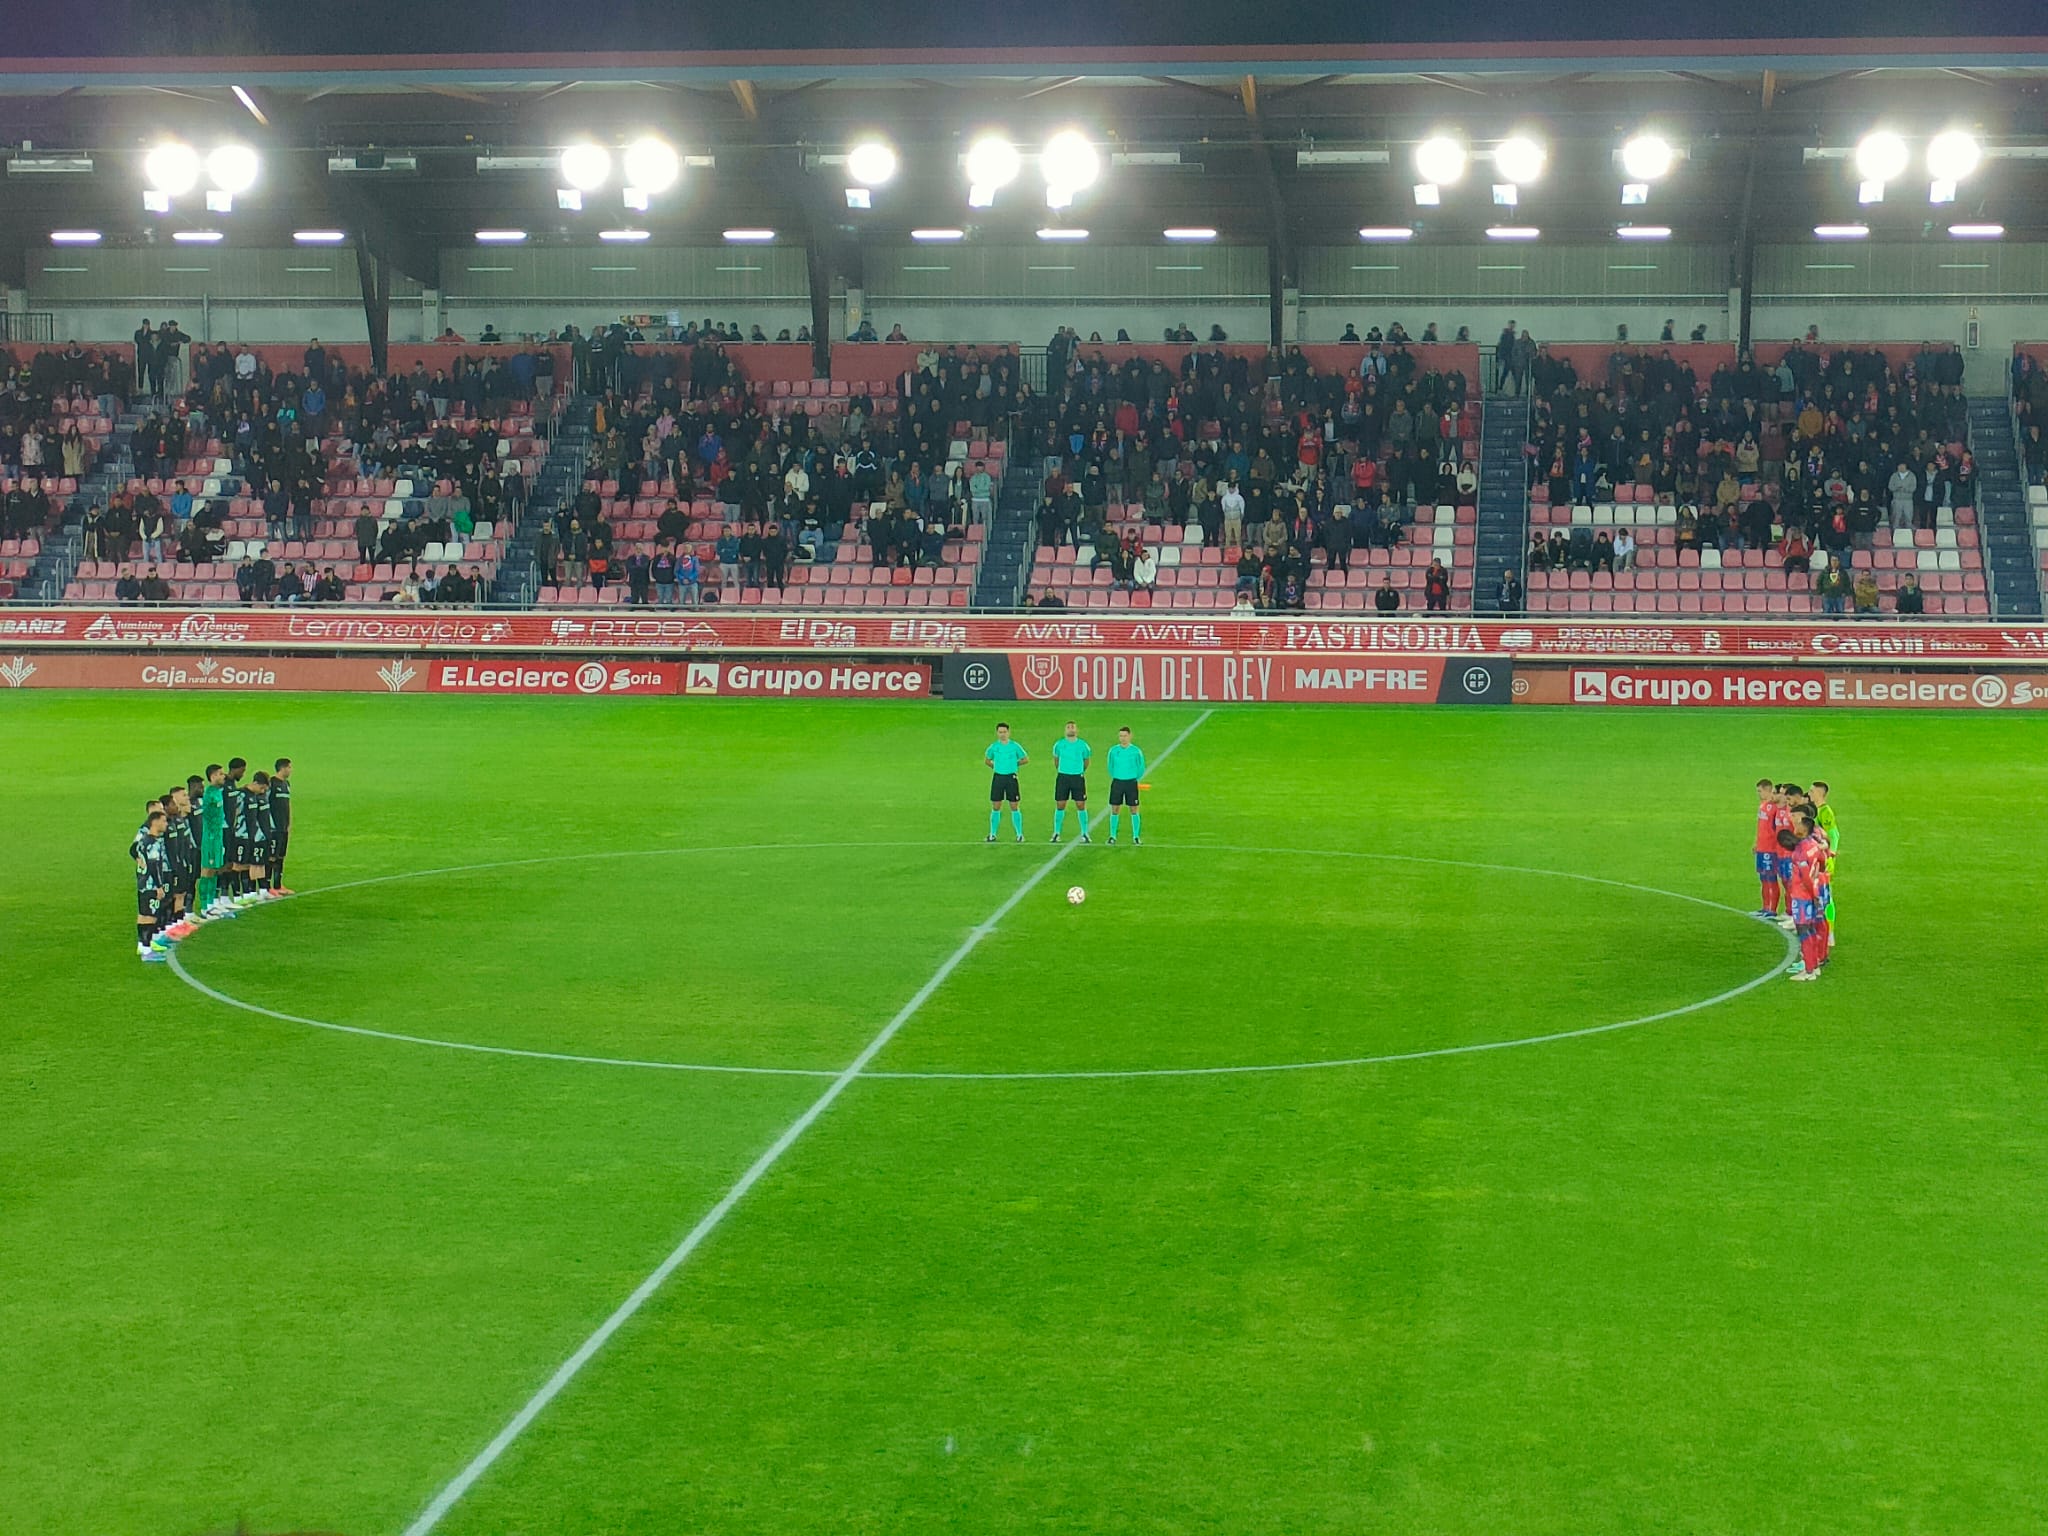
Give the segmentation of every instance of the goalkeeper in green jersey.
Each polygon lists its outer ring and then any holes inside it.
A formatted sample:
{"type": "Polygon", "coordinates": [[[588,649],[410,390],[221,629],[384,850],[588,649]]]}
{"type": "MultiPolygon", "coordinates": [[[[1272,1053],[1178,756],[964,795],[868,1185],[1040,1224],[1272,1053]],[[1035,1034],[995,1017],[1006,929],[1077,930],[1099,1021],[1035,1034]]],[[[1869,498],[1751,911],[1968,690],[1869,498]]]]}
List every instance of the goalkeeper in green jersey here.
{"type": "Polygon", "coordinates": [[[1823,916],[1827,926],[1830,950],[1834,943],[1836,918],[1833,894],[1833,879],[1839,848],[1839,829],[1835,812],[1829,801],[1830,788],[1827,781],[1815,779],[1812,786],[1816,825],[1826,836],[1828,847],[1825,869],[1828,881],[1823,916]]]}

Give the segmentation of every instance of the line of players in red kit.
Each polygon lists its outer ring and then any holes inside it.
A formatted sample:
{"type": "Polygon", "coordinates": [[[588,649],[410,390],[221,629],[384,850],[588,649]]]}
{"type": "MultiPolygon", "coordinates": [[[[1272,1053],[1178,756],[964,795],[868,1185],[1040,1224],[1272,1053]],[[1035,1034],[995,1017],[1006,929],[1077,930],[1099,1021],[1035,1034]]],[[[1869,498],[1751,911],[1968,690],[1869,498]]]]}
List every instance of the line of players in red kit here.
{"type": "Polygon", "coordinates": [[[1814,981],[1830,959],[1836,936],[1832,880],[1840,842],[1838,822],[1828,800],[1829,784],[1816,779],[1810,792],[1798,785],[1759,779],[1754,862],[1761,892],[1761,905],[1756,915],[1798,935],[1800,962],[1788,970],[1791,981],[1814,981]]]}

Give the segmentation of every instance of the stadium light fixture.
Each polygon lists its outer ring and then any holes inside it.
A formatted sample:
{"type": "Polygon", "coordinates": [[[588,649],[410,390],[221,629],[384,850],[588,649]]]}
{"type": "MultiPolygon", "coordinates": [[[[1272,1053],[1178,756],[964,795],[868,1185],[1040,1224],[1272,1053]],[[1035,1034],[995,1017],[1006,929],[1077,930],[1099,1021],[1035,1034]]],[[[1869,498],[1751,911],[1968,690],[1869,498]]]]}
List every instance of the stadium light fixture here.
{"type": "Polygon", "coordinates": [[[650,238],[650,231],[631,228],[619,228],[599,231],[599,240],[612,243],[632,243],[643,242],[650,238]]]}
{"type": "Polygon", "coordinates": [[[723,238],[729,243],[746,243],[759,244],[772,243],[776,238],[776,231],[770,228],[742,227],[723,230],[723,238]]]}
{"type": "Polygon", "coordinates": [[[1416,184],[1413,190],[1414,200],[1418,207],[1435,207],[1441,204],[1441,189],[1436,183],[1425,182],[1416,184]]]}
{"type": "Polygon", "coordinates": [[[1824,240],[1849,240],[1866,238],[1869,233],[1868,225],[1860,223],[1840,223],[1838,224],[1822,224],[1814,226],[1814,233],[1817,238],[1824,240]]]}
{"type": "Polygon", "coordinates": [[[519,229],[499,228],[488,228],[475,231],[475,238],[478,243],[489,244],[514,244],[524,242],[527,238],[527,232],[519,229]]]}
{"type": "Polygon", "coordinates": [[[1540,238],[1540,229],[1532,226],[1491,226],[1484,231],[1489,239],[1508,241],[1532,241],[1540,238]]]}
{"type": "Polygon", "coordinates": [[[1094,144],[1078,129],[1069,128],[1053,134],[1041,151],[1038,163],[1045,182],[1047,207],[1056,208],[1070,207],[1075,194],[1093,185],[1100,175],[1101,157],[1094,144]]]}
{"type": "Polygon", "coordinates": [[[229,143],[215,147],[206,157],[205,165],[207,177],[215,189],[232,197],[246,192],[252,188],[260,175],[260,161],[256,151],[245,144],[229,143]]]}
{"type": "Polygon", "coordinates": [[[1464,143],[1448,135],[1439,134],[1422,141],[1416,148],[1414,161],[1418,175],[1423,182],[1439,186],[1457,183],[1464,173],[1468,157],[1464,143]]]}
{"type": "Polygon", "coordinates": [[[224,237],[221,231],[204,229],[174,231],[173,238],[177,243],[208,244],[219,243],[224,237]]]}
{"type": "Polygon", "coordinates": [[[1539,142],[1526,134],[1516,134],[1498,144],[1494,150],[1493,161],[1497,173],[1504,182],[1526,186],[1540,179],[1546,166],[1547,152],[1539,142]]]}
{"type": "Polygon", "coordinates": [[[1959,223],[1948,226],[1948,233],[1952,238],[1963,239],[1998,239],[2004,237],[2005,229],[2001,223],[1959,223]]]}
{"type": "Polygon", "coordinates": [[[345,231],[323,229],[321,230],[299,230],[294,232],[293,237],[295,243],[307,245],[333,245],[343,243],[346,239],[345,231]]]}
{"type": "Polygon", "coordinates": [[[1670,227],[1657,225],[1622,225],[1615,230],[1618,239],[1648,241],[1665,240],[1671,237],[1672,231],[1670,227]]]}
{"type": "Polygon", "coordinates": [[[1413,238],[1415,232],[1413,228],[1408,226],[1369,226],[1360,228],[1359,233],[1361,240],[1372,242],[1406,241],[1413,238]]]}
{"type": "Polygon", "coordinates": [[[965,168],[970,187],[969,206],[980,208],[992,207],[997,192],[1015,180],[1021,168],[1021,156],[1013,143],[1000,135],[989,134],[976,139],[970,146],[965,157],[965,168]]]}
{"type": "Polygon", "coordinates": [[[580,193],[594,192],[602,188],[611,177],[612,157],[607,147],[592,141],[581,141],[565,147],[559,158],[561,176],[568,189],[580,193]]]}
{"type": "Polygon", "coordinates": [[[1089,231],[1083,227],[1041,227],[1037,232],[1037,236],[1041,241],[1058,242],[1074,242],[1085,241],[1089,235],[1089,231]]]}
{"type": "Polygon", "coordinates": [[[100,243],[103,234],[98,230],[64,229],[52,231],[49,238],[53,245],[87,245],[100,243]]]}
{"type": "Polygon", "coordinates": [[[1519,197],[1519,188],[1514,182],[1501,182],[1493,184],[1492,193],[1493,201],[1496,206],[1512,208],[1518,205],[1519,197]]]}
{"type": "Polygon", "coordinates": [[[1643,206],[1648,202],[1650,191],[1650,184],[1646,182],[1625,182],[1622,187],[1621,202],[1624,207],[1643,206]]]}
{"type": "Polygon", "coordinates": [[[1676,151],[1668,140],[1656,133],[1638,133],[1624,142],[1621,152],[1622,165],[1631,183],[1650,183],[1661,179],[1669,173],[1676,160],[1676,151]]]}
{"type": "Polygon", "coordinates": [[[167,140],[157,144],[146,153],[143,164],[144,177],[150,189],[168,198],[174,198],[190,192],[197,184],[201,170],[201,162],[197,151],[183,141],[167,140]]]}
{"type": "Polygon", "coordinates": [[[899,164],[896,149],[881,139],[865,139],[853,145],[846,157],[846,173],[857,186],[867,188],[879,187],[893,179],[899,164]]]}
{"type": "Polygon", "coordinates": [[[622,158],[624,178],[628,188],[653,196],[666,192],[676,184],[682,172],[683,159],[673,145],[656,135],[644,135],[626,146],[622,158]]]}
{"type": "Polygon", "coordinates": [[[1929,175],[1934,181],[1954,184],[1968,178],[1980,165],[1984,153],[1979,142],[1971,133],[1952,129],[1938,133],[1929,142],[1926,153],[1926,162],[1929,175]]]}
{"type": "Polygon", "coordinates": [[[1887,130],[1877,130],[1865,135],[1855,147],[1854,162],[1858,176],[1865,183],[1875,182],[1881,184],[1897,179],[1905,172],[1910,158],[1906,143],[1897,133],[1887,130]]]}
{"type": "Polygon", "coordinates": [[[270,126],[270,120],[248,90],[240,84],[233,84],[230,88],[232,94],[237,100],[259,124],[266,127],[270,126]]]}
{"type": "Polygon", "coordinates": [[[1177,226],[1164,229],[1162,233],[1166,240],[1180,242],[1196,242],[1211,241],[1217,238],[1218,231],[1212,227],[1177,226]]]}
{"type": "Polygon", "coordinates": [[[910,231],[910,237],[914,242],[927,243],[953,242],[964,239],[965,231],[959,228],[929,228],[915,228],[910,231]]]}

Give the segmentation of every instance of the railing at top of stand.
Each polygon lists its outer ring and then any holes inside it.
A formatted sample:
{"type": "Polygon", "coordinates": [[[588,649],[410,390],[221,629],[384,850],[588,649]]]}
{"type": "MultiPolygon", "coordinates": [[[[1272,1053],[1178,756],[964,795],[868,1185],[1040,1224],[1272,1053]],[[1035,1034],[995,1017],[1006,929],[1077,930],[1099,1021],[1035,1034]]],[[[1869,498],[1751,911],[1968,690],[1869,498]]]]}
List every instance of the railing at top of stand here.
{"type": "Polygon", "coordinates": [[[0,310],[0,343],[54,343],[56,339],[55,313],[46,311],[9,312],[0,310]]]}

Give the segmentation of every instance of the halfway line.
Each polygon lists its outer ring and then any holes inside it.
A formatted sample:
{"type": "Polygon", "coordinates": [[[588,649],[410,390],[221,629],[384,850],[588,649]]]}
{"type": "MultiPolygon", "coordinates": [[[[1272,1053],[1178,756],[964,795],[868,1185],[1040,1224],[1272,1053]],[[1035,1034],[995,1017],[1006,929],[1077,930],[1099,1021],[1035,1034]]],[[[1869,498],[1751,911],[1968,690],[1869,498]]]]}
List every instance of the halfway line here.
{"type": "MultiPolygon", "coordinates": [[[[634,1316],[792,1146],[862,1072],[1001,921],[1079,845],[1066,841],[980,924],[976,926],[918,990],[804,1112],[783,1131],[662,1261],[553,1373],[488,1444],[434,1498],[407,1530],[404,1536],[427,1536],[475,1483],[550,1404],[615,1333],[634,1316]]],[[[1162,750],[1153,767],[1167,760],[1214,712],[1206,709],[1162,750]]],[[[1091,827],[1107,817],[1106,809],[1092,820],[1091,827]]]]}

